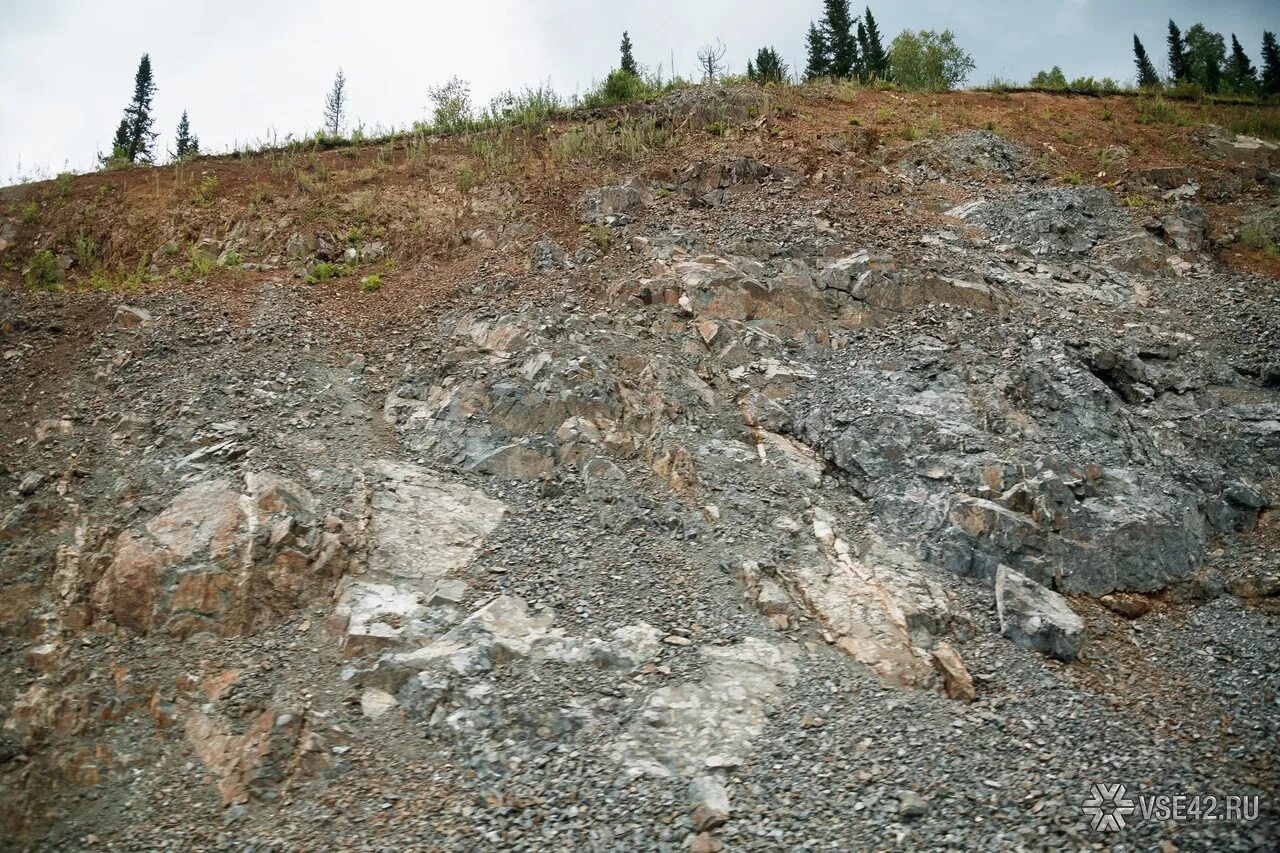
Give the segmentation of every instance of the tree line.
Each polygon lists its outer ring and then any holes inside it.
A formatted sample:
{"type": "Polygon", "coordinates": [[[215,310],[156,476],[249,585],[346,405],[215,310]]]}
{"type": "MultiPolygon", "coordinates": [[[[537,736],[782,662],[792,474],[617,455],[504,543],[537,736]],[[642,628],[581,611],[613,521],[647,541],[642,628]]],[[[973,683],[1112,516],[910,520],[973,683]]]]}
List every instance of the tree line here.
{"type": "Polygon", "coordinates": [[[1280,53],[1274,33],[1264,30],[1261,47],[1262,68],[1260,74],[1234,33],[1230,36],[1231,48],[1229,54],[1223,35],[1208,30],[1203,24],[1196,23],[1183,32],[1171,18],[1168,22],[1166,39],[1168,75],[1160,76],[1137,33],[1133,34],[1133,47],[1138,87],[1146,89],[1187,86],[1195,87],[1207,94],[1228,94],[1253,97],[1280,95],[1280,53]]]}
{"type": "MultiPolygon", "coordinates": [[[[821,18],[810,22],[805,38],[806,49],[805,80],[851,80],[866,84],[888,84],[911,90],[947,90],[965,81],[976,66],[971,56],[957,45],[952,31],[904,30],[887,46],[870,6],[855,16],[848,0],[823,0],[821,18]]],[[[1137,33],[1132,38],[1138,88],[1193,87],[1205,93],[1265,97],[1280,94],[1280,50],[1273,32],[1263,32],[1259,72],[1233,32],[1228,52],[1225,38],[1198,23],[1183,31],[1170,19],[1167,36],[1167,74],[1161,76],[1137,33]]],[[[98,157],[105,167],[155,162],[157,154],[152,103],[157,90],[148,53],[143,55],[136,72],[133,95],[116,130],[110,153],[98,157]]],[[[676,77],[663,84],[661,70],[652,75],[636,61],[633,41],[625,30],[619,48],[619,65],[581,101],[588,106],[602,106],[642,99],[689,82],[676,77]]],[[[440,130],[460,130],[474,121],[467,82],[456,77],[428,91],[434,104],[433,122],[440,130]]],[[[745,80],[764,85],[790,82],[792,71],[774,46],[763,46],[747,61],[745,80]]],[[[338,139],[345,125],[348,109],[345,73],[339,69],[324,102],[322,133],[338,139]]],[[[537,110],[550,113],[563,104],[548,86],[519,96],[503,92],[489,108],[493,118],[513,111],[520,99],[532,99],[537,110]]],[[[697,56],[702,79],[712,84],[724,78],[726,47],[718,41],[699,50],[697,56]]],[[[170,157],[180,160],[199,155],[200,145],[184,109],[177,127],[170,157]]],[[[1099,88],[1090,77],[1069,82],[1056,65],[1051,71],[1040,71],[1031,81],[1031,87],[1052,89],[1099,88]]],[[[1108,79],[1102,89],[1119,89],[1119,85],[1108,79]]]]}

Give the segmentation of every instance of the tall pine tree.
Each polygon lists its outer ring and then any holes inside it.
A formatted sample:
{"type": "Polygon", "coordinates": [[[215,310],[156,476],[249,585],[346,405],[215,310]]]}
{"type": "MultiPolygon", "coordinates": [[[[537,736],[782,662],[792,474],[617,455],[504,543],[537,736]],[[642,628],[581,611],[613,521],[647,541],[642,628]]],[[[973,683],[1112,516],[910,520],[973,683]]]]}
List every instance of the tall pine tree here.
{"type": "Polygon", "coordinates": [[[811,22],[806,36],[807,56],[805,74],[806,80],[812,80],[826,76],[830,73],[830,63],[828,50],[824,36],[822,32],[817,25],[811,22]]]}
{"type": "Polygon", "coordinates": [[[864,17],[866,36],[866,46],[863,51],[863,63],[869,75],[874,78],[884,80],[889,77],[888,57],[882,42],[882,37],[869,6],[865,10],[864,17]]]}
{"type": "Polygon", "coordinates": [[[633,75],[639,76],[639,68],[634,58],[632,50],[632,44],[627,31],[624,31],[620,48],[621,55],[620,66],[621,70],[633,75]]]}
{"type": "Polygon", "coordinates": [[[856,27],[856,41],[858,48],[858,60],[854,70],[854,75],[860,80],[870,79],[870,70],[867,65],[867,56],[869,47],[867,30],[863,22],[859,20],[856,27]]]}
{"type": "Polygon", "coordinates": [[[1233,89],[1238,93],[1252,93],[1258,84],[1256,70],[1234,33],[1231,36],[1232,49],[1228,67],[1228,75],[1233,89]]]}
{"type": "Polygon", "coordinates": [[[338,137],[346,116],[345,77],[341,67],[337,73],[330,92],[326,97],[324,113],[325,129],[329,136],[338,137]]]}
{"type": "Polygon", "coordinates": [[[1264,31],[1262,45],[1262,65],[1261,84],[1263,92],[1269,95],[1280,94],[1280,48],[1277,44],[1276,36],[1271,31],[1264,31]]]}
{"type": "Polygon", "coordinates": [[[1187,79],[1188,73],[1186,50],[1180,30],[1171,18],[1168,23],[1168,34],[1167,38],[1169,71],[1171,80],[1176,83],[1187,79]]]}
{"type": "Polygon", "coordinates": [[[853,75],[859,61],[858,47],[854,30],[855,22],[850,13],[849,0],[824,0],[823,33],[829,56],[828,74],[841,78],[848,78],[853,75]]]}
{"type": "Polygon", "coordinates": [[[104,164],[114,161],[150,163],[154,161],[154,142],[157,135],[153,130],[154,118],[151,113],[151,105],[156,89],[153,79],[149,54],[143,54],[136,73],[134,94],[116,131],[111,155],[101,158],[104,164]]]}
{"type": "Polygon", "coordinates": [[[1155,88],[1160,85],[1159,77],[1136,32],[1133,37],[1135,60],[1137,71],[1137,82],[1139,87],[1144,89],[1155,88]]]}
{"type": "Polygon", "coordinates": [[[176,130],[174,157],[180,160],[198,155],[199,151],[198,138],[191,131],[187,112],[185,109],[182,114],[176,130]]]}

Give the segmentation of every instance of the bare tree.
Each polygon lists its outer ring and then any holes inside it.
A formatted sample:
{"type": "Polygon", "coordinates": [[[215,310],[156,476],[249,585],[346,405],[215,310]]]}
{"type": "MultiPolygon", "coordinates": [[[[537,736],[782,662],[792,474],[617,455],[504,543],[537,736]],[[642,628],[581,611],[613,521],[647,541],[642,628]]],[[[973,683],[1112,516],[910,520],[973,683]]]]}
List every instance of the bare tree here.
{"type": "Polygon", "coordinates": [[[339,68],[332,89],[326,98],[325,111],[325,128],[330,136],[338,136],[346,115],[345,77],[343,71],[339,68]]]}
{"type": "Polygon", "coordinates": [[[724,70],[724,58],[727,50],[718,37],[714,46],[708,45],[698,50],[697,54],[699,65],[702,70],[704,78],[707,83],[714,84],[717,78],[724,70]]]}

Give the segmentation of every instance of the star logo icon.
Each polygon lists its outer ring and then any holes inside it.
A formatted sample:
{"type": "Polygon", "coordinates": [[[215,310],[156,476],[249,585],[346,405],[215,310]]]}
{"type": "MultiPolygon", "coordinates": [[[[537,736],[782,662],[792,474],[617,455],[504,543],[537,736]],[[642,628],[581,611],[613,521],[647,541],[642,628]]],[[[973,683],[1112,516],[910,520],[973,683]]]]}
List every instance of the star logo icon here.
{"type": "Polygon", "coordinates": [[[1082,811],[1090,820],[1090,827],[1096,831],[1117,831],[1125,827],[1125,816],[1135,812],[1134,802],[1127,797],[1124,784],[1109,785],[1096,783],[1091,787],[1090,795],[1082,804],[1082,811]]]}

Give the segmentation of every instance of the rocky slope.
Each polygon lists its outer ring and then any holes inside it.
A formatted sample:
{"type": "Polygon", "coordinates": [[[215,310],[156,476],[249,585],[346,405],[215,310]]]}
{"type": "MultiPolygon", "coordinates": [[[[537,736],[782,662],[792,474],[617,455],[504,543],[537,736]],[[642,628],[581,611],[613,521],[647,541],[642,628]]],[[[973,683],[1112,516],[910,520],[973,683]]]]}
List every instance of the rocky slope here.
{"type": "MultiPolygon", "coordinates": [[[[1236,242],[1241,222],[1276,223],[1280,149],[1213,126],[1158,130],[1135,125],[1122,98],[1106,107],[1108,162],[1091,185],[1070,171],[1107,139],[1049,142],[1039,111],[1097,123],[1093,99],[953,95],[933,100],[806,89],[775,98],[734,90],[690,92],[632,111],[554,126],[500,163],[477,140],[414,141],[325,191],[274,186],[262,161],[205,161],[218,197],[134,175],[80,178],[68,201],[38,187],[6,191],[16,200],[45,191],[43,220],[6,219],[5,253],[61,249],[95,210],[108,218],[110,252],[157,272],[139,291],[32,294],[13,280],[0,291],[5,422],[0,460],[0,598],[2,826],[12,848],[667,849],[1268,849],[1280,842],[1276,749],[1280,731],[1280,295],[1273,260],[1236,242]],[[1131,820],[1118,835],[1091,830],[1080,808],[1094,784],[1124,783],[1131,794],[1260,795],[1252,821],[1131,820]],[[165,265],[185,244],[246,264],[196,277],[165,265]],[[351,278],[307,283],[326,261],[386,275],[382,290],[364,294],[351,278]],[[928,139],[890,127],[930,108],[940,126],[928,139]],[[486,168],[480,190],[447,178],[486,168]]],[[[373,155],[321,154],[300,175],[373,155]]]]}

